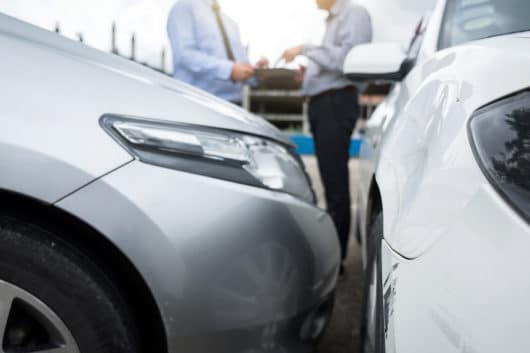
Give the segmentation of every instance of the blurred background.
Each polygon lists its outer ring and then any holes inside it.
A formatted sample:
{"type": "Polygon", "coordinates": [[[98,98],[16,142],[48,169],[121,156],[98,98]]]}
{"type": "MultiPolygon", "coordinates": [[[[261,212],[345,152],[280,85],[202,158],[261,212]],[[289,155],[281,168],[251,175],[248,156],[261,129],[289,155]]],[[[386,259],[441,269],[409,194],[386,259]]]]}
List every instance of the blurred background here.
{"type": "MultiPolygon", "coordinates": [[[[135,35],[135,60],[170,72],[171,58],[166,32],[166,22],[168,13],[175,0],[1,0],[0,11],[49,30],[59,29],[62,34],[73,39],[81,38],[86,44],[105,51],[112,51],[112,24],[115,23],[115,50],[125,56],[131,56],[131,36],[135,35]]],[[[223,10],[239,23],[244,43],[248,46],[250,58],[255,61],[263,56],[274,62],[287,47],[301,43],[318,43],[323,35],[325,13],[318,10],[314,0],[220,0],[223,10]]],[[[375,41],[399,41],[406,44],[412,35],[415,26],[423,14],[432,7],[435,0],[356,0],[368,8],[374,21],[375,41]]]]}
{"type": "MultiPolygon", "coordinates": [[[[51,31],[55,31],[66,37],[84,42],[86,45],[130,59],[167,74],[172,74],[172,58],[166,30],[167,17],[176,0],[0,0],[0,12],[7,14],[51,31]]],[[[303,43],[316,44],[321,42],[325,29],[326,12],[318,10],[316,0],[219,0],[222,10],[236,21],[239,25],[243,42],[253,63],[264,57],[274,64],[286,48],[303,43]]],[[[300,154],[314,154],[314,145],[308,129],[307,102],[300,89],[300,83],[295,83],[290,73],[282,72],[272,81],[262,79],[257,87],[246,87],[243,96],[243,108],[263,117],[292,136],[300,154]]],[[[407,47],[421,18],[433,7],[437,0],[353,0],[369,9],[372,18],[375,41],[396,41],[407,47]]],[[[369,85],[360,95],[361,112],[350,152],[352,156],[357,156],[361,143],[365,122],[390,90],[390,85],[369,85]]],[[[307,63],[307,59],[301,57],[287,68],[294,69],[307,63]]]]}
{"type": "MultiPolygon", "coordinates": [[[[106,52],[112,52],[169,74],[172,66],[171,52],[166,33],[167,16],[176,0],[0,0],[0,12],[4,13],[65,36],[106,52]]],[[[314,0],[219,0],[223,10],[239,24],[243,42],[247,46],[251,60],[255,62],[262,57],[267,57],[273,64],[286,48],[303,43],[318,44],[324,35],[326,13],[318,10],[314,0]]],[[[324,190],[319,177],[317,159],[313,156],[314,144],[309,132],[307,113],[307,104],[298,87],[284,87],[280,84],[254,88],[246,87],[243,107],[258,114],[289,133],[300,154],[304,155],[304,161],[320,200],[324,200],[324,190]]],[[[332,322],[316,353],[354,353],[360,345],[360,326],[362,287],[363,276],[360,253],[356,242],[352,242],[351,256],[347,265],[349,273],[347,280],[340,283],[332,322]]],[[[437,0],[353,0],[367,7],[371,15],[374,29],[374,41],[397,41],[407,46],[419,21],[437,0]]],[[[357,156],[362,142],[362,133],[364,122],[383,99],[391,85],[370,85],[360,95],[361,113],[356,132],[352,138],[350,153],[352,157],[357,156]]],[[[352,158],[350,166],[352,170],[359,168],[359,162],[352,158]]],[[[351,173],[351,185],[358,185],[357,174],[351,173]]]]}

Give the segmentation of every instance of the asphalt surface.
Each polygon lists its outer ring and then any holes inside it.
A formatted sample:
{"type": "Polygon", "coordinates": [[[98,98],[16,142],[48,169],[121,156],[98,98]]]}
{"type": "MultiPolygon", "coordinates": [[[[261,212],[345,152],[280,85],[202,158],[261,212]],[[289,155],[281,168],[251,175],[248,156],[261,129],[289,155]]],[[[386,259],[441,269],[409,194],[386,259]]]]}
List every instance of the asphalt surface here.
{"type": "MultiPolygon", "coordinates": [[[[355,239],[352,238],[349,253],[346,276],[338,285],[336,302],[333,317],[329,327],[315,353],[360,353],[360,327],[359,329],[362,295],[362,266],[360,250],[355,239]]],[[[318,166],[315,157],[304,157],[304,162],[313,182],[321,206],[324,206],[323,190],[318,172],[318,166]]],[[[350,164],[351,178],[352,200],[356,200],[355,193],[357,160],[352,160],[350,164]]],[[[357,205],[352,204],[352,212],[357,205]]],[[[352,229],[355,229],[355,225],[352,225],[352,229]]]]}

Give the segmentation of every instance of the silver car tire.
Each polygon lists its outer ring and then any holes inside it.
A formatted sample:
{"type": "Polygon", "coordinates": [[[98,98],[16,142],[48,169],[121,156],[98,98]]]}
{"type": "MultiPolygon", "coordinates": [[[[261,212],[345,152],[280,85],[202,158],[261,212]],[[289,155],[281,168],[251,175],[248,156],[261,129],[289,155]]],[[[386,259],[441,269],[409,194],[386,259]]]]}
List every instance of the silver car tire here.
{"type": "Polygon", "coordinates": [[[0,309],[0,353],[7,353],[139,353],[137,341],[138,336],[132,318],[120,295],[113,287],[112,283],[101,270],[78,250],[63,241],[54,234],[27,221],[0,214],[0,309]]]}

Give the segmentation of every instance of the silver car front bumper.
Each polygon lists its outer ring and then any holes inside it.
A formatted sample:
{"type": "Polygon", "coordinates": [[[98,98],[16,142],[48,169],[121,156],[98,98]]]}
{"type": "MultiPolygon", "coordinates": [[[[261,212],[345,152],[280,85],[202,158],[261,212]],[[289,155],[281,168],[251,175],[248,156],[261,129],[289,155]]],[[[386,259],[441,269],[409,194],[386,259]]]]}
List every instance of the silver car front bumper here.
{"type": "Polygon", "coordinates": [[[333,223],[325,212],[285,194],[132,162],[82,189],[60,202],[58,206],[82,219],[106,236],[126,255],[142,275],[155,297],[164,321],[170,353],[194,353],[305,352],[311,335],[311,324],[327,308],[335,286],[340,258],[340,250],[333,223]]]}

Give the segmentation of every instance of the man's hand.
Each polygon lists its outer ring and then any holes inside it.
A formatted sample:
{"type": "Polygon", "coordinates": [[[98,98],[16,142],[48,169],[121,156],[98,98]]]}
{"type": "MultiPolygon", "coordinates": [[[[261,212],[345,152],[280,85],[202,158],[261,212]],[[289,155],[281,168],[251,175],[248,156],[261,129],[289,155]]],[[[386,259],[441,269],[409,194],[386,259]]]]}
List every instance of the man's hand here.
{"type": "Polygon", "coordinates": [[[268,59],[266,58],[262,58],[256,63],[255,68],[258,69],[268,69],[270,64],[268,59]]]}
{"type": "Polygon", "coordinates": [[[254,69],[251,65],[243,63],[235,63],[232,68],[231,79],[234,81],[241,82],[249,80],[250,78],[254,76],[254,69]]]}
{"type": "Polygon", "coordinates": [[[298,83],[303,83],[305,78],[306,67],[302,66],[300,66],[295,75],[294,80],[298,83]]]}
{"type": "Polygon", "coordinates": [[[282,59],[284,59],[286,63],[290,63],[294,61],[296,58],[297,57],[303,53],[304,47],[305,46],[301,45],[289,49],[284,52],[282,56],[282,59]]]}

